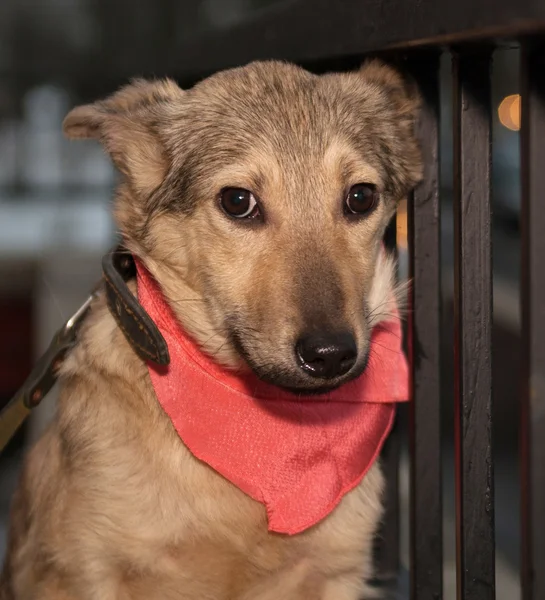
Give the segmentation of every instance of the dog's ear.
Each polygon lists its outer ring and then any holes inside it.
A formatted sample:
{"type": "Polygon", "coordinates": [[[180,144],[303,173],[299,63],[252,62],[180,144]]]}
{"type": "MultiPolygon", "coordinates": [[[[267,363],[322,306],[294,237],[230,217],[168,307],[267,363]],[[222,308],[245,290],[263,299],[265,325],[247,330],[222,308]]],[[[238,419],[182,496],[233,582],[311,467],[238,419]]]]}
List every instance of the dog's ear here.
{"type": "Polygon", "coordinates": [[[360,75],[369,83],[373,83],[388,95],[389,99],[394,103],[402,115],[416,118],[421,103],[421,97],[416,83],[410,76],[402,74],[401,72],[378,59],[372,59],[365,62],[360,69],[360,75]]]}
{"type": "MultiPolygon", "coordinates": [[[[421,105],[420,93],[415,81],[408,75],[377,59],[371,59],[363,64],[355,74],[351,74],[351,83],[356,79],[360,85],[356,86],[356,97],[365,99],[367,118],[373,122],[373,132],[382,142],[379,155],[386,146],[389,152],[387,170],[391,192],[398,200],[404,197],[422,178],[422,157],[416,133],[416,127],[421,105]]],[[[354,86],[350,89],[354,94],[354,86]]]]}
{"type": "Polygon", "coordinates": [[[117,168],[124,174],[135,191],[147,195],[151,194],[163,181],[169,166],[169,162],[157,128],[157,124],[165,106],[183,97],[184,93],[171,79],[156,81],[136,80],[105,100],[75,108],[66,117],[63,124],[64,133],[70,139],[98,139],[110,155],[117,168]]]}

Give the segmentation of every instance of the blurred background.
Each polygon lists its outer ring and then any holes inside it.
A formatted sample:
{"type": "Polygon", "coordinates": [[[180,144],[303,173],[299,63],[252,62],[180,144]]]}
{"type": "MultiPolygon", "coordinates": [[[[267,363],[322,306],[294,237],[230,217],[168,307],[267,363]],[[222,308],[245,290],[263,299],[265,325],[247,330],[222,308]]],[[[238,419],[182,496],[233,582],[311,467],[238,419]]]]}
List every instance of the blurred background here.
{"type": "MultiPolygon", "coordinates": [[[[114,242],[115,230],[108,209],[116,174],[97,143],[89,142],[70,143],[62,138],[61,121],[71,106],[107,95],[132,76],[170,76],[184,81],[178,48],[206,33],[229,28],[260,13],[284,7],[290,0],[90,0],[1,0],[0,5],[0,405],[4,404],[23,382],[35,359],[43,352],[55,330],[73,313],[100,275],[100,257],[114,242]]],[[[495,53],[493,82],[494,298],[494,360],[496,495],[498,599],[518,600],[519,536],[519,493],[517,465],[517,405],[519,370],[519,149],[520,103],[518,93],[518,50],[506,48],[495,53]]],[[[450,57],[446,52],[442,60],[442,191],[444,327],[444,397],[445,549],[447,554],[445,599],[454,599],[454,513],[452,433],[452,321],[453,257],[451,96],[450,57]]],[[[24,450],[39,435],[54,410],[56,392],[52,393],[0,458],[0,560],[4,552],[9,502],[24,450]]],[[[402,204],[397,224],[402,276],[406,276],[407,259],[406,214],[402,204]]],[[[402,464],[403,515],[408,515],[407,459],[402,464]]],[[[408,554],[407,524],[404,518],[402,554],[406,567],[408,554]]]]}

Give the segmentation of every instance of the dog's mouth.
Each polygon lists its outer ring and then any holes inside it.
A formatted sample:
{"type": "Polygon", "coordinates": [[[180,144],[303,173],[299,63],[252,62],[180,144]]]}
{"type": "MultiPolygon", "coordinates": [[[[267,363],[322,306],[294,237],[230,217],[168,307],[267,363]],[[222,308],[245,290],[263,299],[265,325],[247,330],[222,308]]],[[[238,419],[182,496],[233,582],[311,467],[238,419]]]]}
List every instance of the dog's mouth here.
{"type": "Polygon", "coordinates": [[[240,356],[260,380],[274,385],[286,391],[302,396],[319,396],[333,391],[362,375],[368,366],[369,352],[365,352],[346,373],[335,377],[322,378],[306,374],[298,367],[294,357],[293,366],[270,363],[262,364],[255,358],[255,354],[247,348],[241,336],[236,330],[231,330],[230,335],[233,346],[240,356]]]}

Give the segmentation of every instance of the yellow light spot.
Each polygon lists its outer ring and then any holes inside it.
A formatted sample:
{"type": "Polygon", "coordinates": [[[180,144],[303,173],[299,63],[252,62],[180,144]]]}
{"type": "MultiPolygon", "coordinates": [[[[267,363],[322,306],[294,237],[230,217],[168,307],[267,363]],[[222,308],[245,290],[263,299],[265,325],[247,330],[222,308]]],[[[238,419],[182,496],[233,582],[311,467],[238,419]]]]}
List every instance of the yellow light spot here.
{"type": "Polygon", "coordinates": [[[498,108],[498,116],[501,123],[503,125],[507,128],[513,131],[517,131],[520,129],[521,117],[521,104],[520,95],[515,94],[507,96],[503,99],[498,108]]]}
{"type": "Polygon", "coordinates": [[[405,199],[400,202],[397,210],[396,223],[396,234],[398,247],[402,249],[406,249],[408,245],[408,236],[407,213],[407,200],[405,199]]]}

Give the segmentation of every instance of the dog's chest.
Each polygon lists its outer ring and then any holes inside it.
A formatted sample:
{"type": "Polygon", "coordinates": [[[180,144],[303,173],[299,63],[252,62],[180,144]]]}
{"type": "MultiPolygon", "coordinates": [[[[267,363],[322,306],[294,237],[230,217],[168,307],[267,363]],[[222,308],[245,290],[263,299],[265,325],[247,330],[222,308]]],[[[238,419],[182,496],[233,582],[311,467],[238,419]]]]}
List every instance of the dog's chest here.
{"type": "Polygon", "coordinates": [[[371,472],[369,481],[364,481],[359,488],[347,495],[341,504],[325,521],[301,534],[292,537],[268,532],[265,509],[220,476],[184,451],[183,461],[183,477],[164,476],[170,470],[166,465],[162,475],[154,484],[155,493],[143,497],[138,512],[130,517],[133,543],[126,544],[128,570],[124,575],[125,584],[130,590],[130,599],[149,598],[160,589],[163,598],[210,598],[231,600],[269,598],[274,589],[278,597],[299,599],[317,596],[328,577],[364,565],[380,510],[380,474],[371,472]],[[177,595],[182,588],[187,595],[177,595]],[[300,590],[306,595],[298,595],[300,590]]]}

